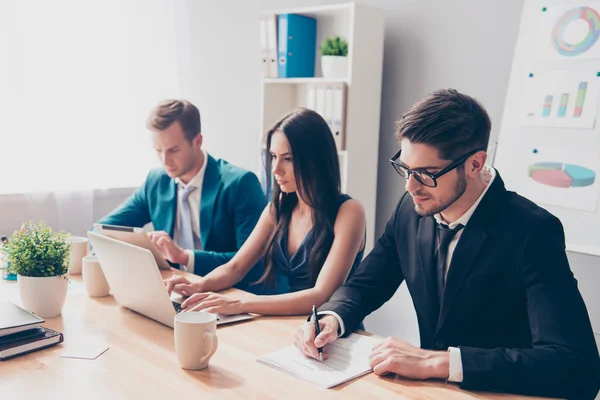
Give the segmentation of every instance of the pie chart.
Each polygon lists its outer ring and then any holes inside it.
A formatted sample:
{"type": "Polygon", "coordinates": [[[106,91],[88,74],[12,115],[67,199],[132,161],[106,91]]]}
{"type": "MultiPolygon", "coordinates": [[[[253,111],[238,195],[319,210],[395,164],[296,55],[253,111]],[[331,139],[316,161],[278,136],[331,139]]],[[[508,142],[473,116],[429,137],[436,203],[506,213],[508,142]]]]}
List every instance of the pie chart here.
{"type": "Polygon", "coordinates": [[[596,177],[596,173],[590,169],[576,165],[557,162],[541,162],[533,164],[528,167],[528,174],[533,180],[546,185],[559,188],[582,187],[593,185],[596,177]]]}

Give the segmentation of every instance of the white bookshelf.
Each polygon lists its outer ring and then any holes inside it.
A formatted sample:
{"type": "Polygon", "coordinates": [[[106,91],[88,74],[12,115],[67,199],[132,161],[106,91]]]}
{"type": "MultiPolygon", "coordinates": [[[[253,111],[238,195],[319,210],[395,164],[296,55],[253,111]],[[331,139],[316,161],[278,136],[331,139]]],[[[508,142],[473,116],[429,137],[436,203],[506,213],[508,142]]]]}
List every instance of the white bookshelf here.
{"type": "Polygon", "coordinates": [[[346,3],[318,7],[270,11],[263,14],[300,14],[317,19],[317,43],[314,78],[261,78],[261,87],[259,149],[264,147],[264,135],[267,129],[284,114],[297,107],[308,107],[307,99],[310,88],[317,84],[341,84],[346,84],[345,136],[345,146],[338,152],[342,174],[342,190],[362,203],[365,209],[367,221],[367,235],[366,252],[371,250],[375,240],[375,225],[381,93],[384,29],[384,15],[382,11],[362,4],[346,3]],[[337,35],[348,41],[348,77],[329,79],[322,76],[319,46],[326,36],[331,37],[337,35]]]}

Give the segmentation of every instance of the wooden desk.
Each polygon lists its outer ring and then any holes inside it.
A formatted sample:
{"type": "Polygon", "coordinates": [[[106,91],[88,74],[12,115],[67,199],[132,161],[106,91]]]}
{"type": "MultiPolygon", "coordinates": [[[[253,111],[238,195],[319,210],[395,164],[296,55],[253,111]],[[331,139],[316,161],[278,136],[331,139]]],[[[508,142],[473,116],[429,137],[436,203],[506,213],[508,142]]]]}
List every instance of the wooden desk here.
{"type": "MultiPolygon", "coordinates": [[[[219,346],[207,369],[200,371],[187,371],[180,368],[174,350],[173,329],[119,306],[112,296],[97,298],[87,297],[80,275],[72,278],[66,302],[61,316],[46,320],[45,326],[63,332],[65,340],[63,344],[0,363],[0,391],[2,398],[35,399],[63,399],[78,398],[111,400],[124,399],[190,399],[194,398],[243,399],[384,399],[405,397],[411,399],[533,399],[529,397],[461,391],[456,385],[435,381],[420,382],[399,378],[381,378],[371,374],[328,390],[255,362],[257,356],[292,344],[295,328],[305,321],[304,317],[258,317],[254,320],[218,327],[219,346]],[[106,341],[111,348],[95,360],[60,358],[61,352],[70,345],[94,339],[106,341]]],[[[0,300],[19,300],[16,282],[11,282],[0,279],[0,300]]],[[[231,288],[226,293],[245,293],[231,288]]]]}

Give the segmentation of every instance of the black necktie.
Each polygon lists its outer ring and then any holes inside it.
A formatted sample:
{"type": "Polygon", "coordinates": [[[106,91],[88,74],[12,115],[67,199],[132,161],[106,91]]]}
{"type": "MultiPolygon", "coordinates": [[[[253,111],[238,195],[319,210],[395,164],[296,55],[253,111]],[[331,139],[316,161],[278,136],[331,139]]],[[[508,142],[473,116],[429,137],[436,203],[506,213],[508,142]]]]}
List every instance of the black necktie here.
{"type": "Polygon", "coordinates": [[[458,231],[465,227],[460,224],[453,229],[451,229],[446,225],[437,223],[438,230],[437,241],[438,245],[436,253],[437,271],[437,283],[439,300],[441,305],[445,281],[445,276],[446,262],[449,244],[458,231]]]}

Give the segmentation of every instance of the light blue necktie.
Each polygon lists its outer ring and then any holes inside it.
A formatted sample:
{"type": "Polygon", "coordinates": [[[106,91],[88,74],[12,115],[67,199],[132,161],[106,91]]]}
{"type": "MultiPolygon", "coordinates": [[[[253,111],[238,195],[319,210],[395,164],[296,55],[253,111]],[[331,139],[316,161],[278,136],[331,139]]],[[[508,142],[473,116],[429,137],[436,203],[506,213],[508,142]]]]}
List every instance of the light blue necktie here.
{"type": "Polygon", "coordinates": [[[183,189],[178,191],[178,201],[179,215],[180,217],[178,227],[178,237],[177,244],[184,249],[194,250],[194,240],[192,216],[192,211],[188,199],[190,195],[196,188],[195,186],[189,185],[183,189]]]}

